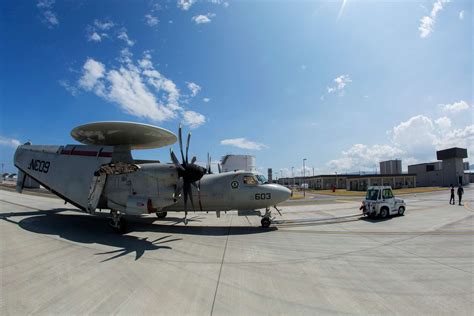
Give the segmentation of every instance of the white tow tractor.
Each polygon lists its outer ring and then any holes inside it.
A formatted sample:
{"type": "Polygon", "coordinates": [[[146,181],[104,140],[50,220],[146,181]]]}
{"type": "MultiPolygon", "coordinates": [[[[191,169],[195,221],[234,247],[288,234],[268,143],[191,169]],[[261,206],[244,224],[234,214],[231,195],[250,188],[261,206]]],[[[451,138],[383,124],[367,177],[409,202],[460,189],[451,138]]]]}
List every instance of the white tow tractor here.
{"type": "Polygon", "coordinates": [[[385,218],[391,215],[404,215],[406,205],[404,201],[400,199],[395,198],[391,186],[372,186],[368,188],[365,199],[362,203],[361,210],[363,210],[363,214],[371,218],[374,218],[378,216],[382,218],[385,218]]]}

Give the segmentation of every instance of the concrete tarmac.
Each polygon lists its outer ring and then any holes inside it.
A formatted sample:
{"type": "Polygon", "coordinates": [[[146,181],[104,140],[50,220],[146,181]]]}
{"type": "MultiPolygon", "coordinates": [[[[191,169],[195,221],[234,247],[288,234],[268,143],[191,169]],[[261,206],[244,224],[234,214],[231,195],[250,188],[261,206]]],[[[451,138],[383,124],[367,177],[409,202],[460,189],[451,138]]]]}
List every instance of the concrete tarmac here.
{"type": "Polygon", "coordinates": [[[0,190],[1,315],[35,314],[117,314],[126,315],[149,314],[172,315],[246,315],[277,314],[281,315],[326,314],[441,314],[472,315],[474,308],[474,212],[473,188],[466,188],[464,207],[448,205],[449,195],[445,192],[403,196],[407,203],[405,216],[379,220],[370,220],[357,215],[360,201],[332,199],[325,203],[283,206],[283,217],[275,213],[278,223],[269,229],[261,229],[258,217],[238,217],[234,211],[216,218],[215,214],[192,213],[187,227],[181,221],[182,213],[170,213],[164,221],[151,216],[129,220],[129,234],[117,235],[108,227],[106,213],[95,217],[79,212],[59,199],[0,190]]]}

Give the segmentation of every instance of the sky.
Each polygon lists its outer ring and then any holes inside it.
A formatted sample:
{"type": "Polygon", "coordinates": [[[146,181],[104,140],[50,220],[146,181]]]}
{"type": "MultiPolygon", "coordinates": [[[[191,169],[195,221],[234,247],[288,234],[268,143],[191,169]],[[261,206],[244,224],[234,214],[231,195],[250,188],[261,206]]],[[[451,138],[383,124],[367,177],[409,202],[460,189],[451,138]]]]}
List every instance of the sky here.
{"type": "MultiPolygon", "coordinates": [[[[404,170],[408,164],[436,161],[436,150],[457,146],[468,149],[469,159],[474,162],[473,62],[473,3],[467,0],[385,1],[352,0],[330,1],[280,1],[174,0],[80,1],[64,0],[10,1],[0,1],[0,160],[6,172],[14,172],[13,157],[16,146],[27,141],[37,144],[75,144],[69,132],[78,125],[98,121],[131,121],[156,125],[177,133],[179,125],[192,133],[190,152],[204,164],[208,151],[215,163],[225,154],[255,154],[258,170],[264,174],[269,167],[278,176],[300,175],[306,158],[306,174],[317,174],[376,171],[380,160],[402,159],[404,170]]],[[[169,148],[133,151],[134,158],[170,161],[169,148]]]]}

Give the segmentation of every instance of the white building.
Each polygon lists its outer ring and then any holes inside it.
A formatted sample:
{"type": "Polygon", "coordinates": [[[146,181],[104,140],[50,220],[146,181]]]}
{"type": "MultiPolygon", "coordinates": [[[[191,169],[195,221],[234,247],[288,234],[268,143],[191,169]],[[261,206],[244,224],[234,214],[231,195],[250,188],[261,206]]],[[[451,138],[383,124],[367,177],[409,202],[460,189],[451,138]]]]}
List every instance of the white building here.
{"type": "Polygon", "coordinates": [[[242,170],[255,173],[257,171],[256,168],[255,156],[251,155],[227,155],[221,158],[221,168],[222,172],[226,172],[238,170],[242,170]]]}

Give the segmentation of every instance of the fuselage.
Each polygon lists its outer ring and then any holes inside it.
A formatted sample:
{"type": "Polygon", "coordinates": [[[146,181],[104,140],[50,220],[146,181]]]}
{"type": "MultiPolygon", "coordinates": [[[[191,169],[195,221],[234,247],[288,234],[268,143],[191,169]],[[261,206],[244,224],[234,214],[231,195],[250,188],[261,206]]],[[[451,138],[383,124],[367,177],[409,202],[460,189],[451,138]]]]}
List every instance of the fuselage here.
{"type": "MultiPolygon", "coordinates": [[[[83,210],[93,213],[96,208],[113,209],[129,215],[137,215],[163,211],[184,211],[184,197],[182,193],[182,181],[174,164],[154,163],[135,164],[129,152],[110,146],[89,146],[79,145],[57,146],[23,145],[18,147],[15,157],[15,164],[19,169],[62,198],[83,210]],[[107,174],[99,174],[104,167],[109,170],[107,174]],[[116,167],[120,164],[135,167],[129,168],[116,167]]],[[[193,204],[190,199],[187,204],[187,211],[216,211],[261,209],[276,205],[288,199],[291,194],[290,190],[277,184],[262,184],[253,173],[241,171],[214,174],[206,174],[191,187],[193,204]]]]}
{"type": "MultiPolygon", "coordinates": [[[[239,210],[249,210],[260,209],[276,205],[288,199],[291,195],[291,191],[285,187],[277,184],[266,184],[260,183],[253,173],[242,171],[235,171],[216,174],[206,174],[196,184],[198,188],[192,187],[194,207],[190,206],[188,200],[188,208],[197,211],[216,211],[239,210]]],[[[182,211],[184,208],[184,202],[182,196],[176,203],[163,209],[167,211],[182,211]]]]}

